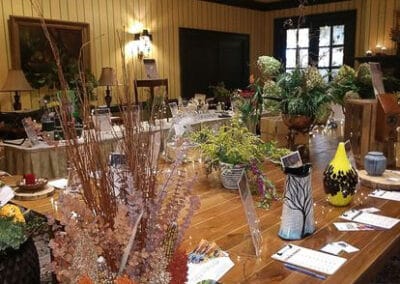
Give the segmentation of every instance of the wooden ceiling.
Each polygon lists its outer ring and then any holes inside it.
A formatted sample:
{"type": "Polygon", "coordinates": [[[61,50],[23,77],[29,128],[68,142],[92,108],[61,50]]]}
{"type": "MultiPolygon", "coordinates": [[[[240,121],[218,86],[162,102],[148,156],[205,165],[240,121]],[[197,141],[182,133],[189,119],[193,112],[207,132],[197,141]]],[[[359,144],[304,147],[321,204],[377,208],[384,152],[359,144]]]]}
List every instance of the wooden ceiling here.
{"type": "MultiPolygon", "coordinates": [[[[284,9],[297,7],[299,3],[299,0],[199,0],[204,1],[217,3],[227,5],[240,7],[264,11],[284,9]]],[[[312,5],[328,3],[335,2],[348,1],[346,0],[308,0],[307,5],[312,5]]]]}

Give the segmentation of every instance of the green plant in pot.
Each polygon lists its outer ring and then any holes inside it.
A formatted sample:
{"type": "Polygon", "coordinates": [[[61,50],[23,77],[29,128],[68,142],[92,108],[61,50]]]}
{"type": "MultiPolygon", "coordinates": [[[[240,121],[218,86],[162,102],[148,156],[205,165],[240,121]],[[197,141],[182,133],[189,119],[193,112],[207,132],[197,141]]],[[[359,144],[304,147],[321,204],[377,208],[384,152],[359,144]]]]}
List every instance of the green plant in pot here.
{"type": "Polygon", "coordinates": [[[230,105],[231,107],[232,92],[226,88],[225,83],[221,81],[214,85],[209,86],[210,91],[211,90],[214,97],[215,102],[223,103],[225,109],[229,109],[230,105]]]}
{"type": "Polygon", "coordinates": [[[213,170],[218,169],[220,174],[221,181],[224,187],[228,189],[237,189],[237,182],[243,169],[249,170],[257,185],[255,189],[262,197],[259,205],[263,207],[268,207],[269,201],[275,198],[275,188],[262,172],[259,167],[265,156],[266,149],[262,140],[248,130],[246,126],[241,123],[237,117],[232,119],[229,125],[221,126],[215,134],[210,129],[204,128],[192,134],[192,140],[200,146],[198,146],[205,158],[205,162],[209,173],[213,170]]]}
{"type": "Polygon", "coordinates": [[[277,79],[277,85],[281,91],[274,95],[265,97],[268,99],[278,101],[284,123],[291,129],[303,131],[307,131],[314,122],[322,108],[326,108],[327,106],[332,100],[331,96],[327,92],[328,87],[323,78],[318,71],[318,69],[310,66],[304,69],[297,68],[292,71],[281,74],[277,79]]]}
{"type": "Polygon", "coordinates": [[[270,56],[260,56],[257,61],[258,78],[254,80],[253,74],[250,79],[250,84],[247,92],[242,92],[235,96],[235,105],[241,113],[241,118],[250,130],[255,133],[260,121],[261,116],[265,110],[269,112],[277,112],[277,104],[270,101],[267,104],[264,99],[265,95],[276,95],[280,91],[276,87],[275,79],[280,73],[282,69],[282,65],[280,61],[270,56]]]}

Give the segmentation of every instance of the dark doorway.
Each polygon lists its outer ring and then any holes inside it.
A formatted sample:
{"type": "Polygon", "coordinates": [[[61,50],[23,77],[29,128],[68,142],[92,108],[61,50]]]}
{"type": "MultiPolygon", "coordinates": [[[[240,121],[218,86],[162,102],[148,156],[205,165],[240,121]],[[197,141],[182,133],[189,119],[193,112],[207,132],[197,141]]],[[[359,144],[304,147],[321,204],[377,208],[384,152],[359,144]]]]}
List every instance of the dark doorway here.
{"type": "Polygon", "coordinates": [[[249,35],[201,30],[193,29],[179,28],[180,48],[181,86],[181,93],[183,98],[189,98],[193,97],[195,93],[202,93],[208,96],[212,96],[208,86],[215,85],[219,82],[224,82],[228,89],[244,88],[248,85],[249,69],[249,35]]]}

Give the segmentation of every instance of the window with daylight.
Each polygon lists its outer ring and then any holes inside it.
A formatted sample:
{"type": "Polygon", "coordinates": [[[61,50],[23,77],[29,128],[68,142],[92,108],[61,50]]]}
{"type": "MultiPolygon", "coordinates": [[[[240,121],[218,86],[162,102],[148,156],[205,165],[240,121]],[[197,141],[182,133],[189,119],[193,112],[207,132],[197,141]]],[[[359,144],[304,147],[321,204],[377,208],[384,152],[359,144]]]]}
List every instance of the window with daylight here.
{"type": "Polygon", "coordinates": [[[289,20],[285,18],[275,20],[274,45],[274,56],[280,59],[285,65],[286,71],[290,71],[297,67],[304,68],[311,64],[317,67],[327,80],[332,78],[343,64],[353,66],[354,62],[354,46],[356,15],[356,11],[350,11],[326,14],[310,15],[306,16],[303,24],[297,29],[297,24],[286,27],[284,23],[291,22],[296,22],[295,19],[289,20]]]}

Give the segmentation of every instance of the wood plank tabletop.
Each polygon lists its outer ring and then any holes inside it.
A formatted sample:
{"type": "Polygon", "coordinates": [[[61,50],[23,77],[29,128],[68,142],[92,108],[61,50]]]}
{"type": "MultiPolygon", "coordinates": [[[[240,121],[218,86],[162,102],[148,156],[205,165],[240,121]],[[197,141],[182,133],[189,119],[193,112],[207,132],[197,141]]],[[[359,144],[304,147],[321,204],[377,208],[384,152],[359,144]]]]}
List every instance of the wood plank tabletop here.
{"type": "MultiPolygon", "coordinates": [[[[263,241],[261,258],[256,259],[245,215],[238,192],[234,190],[223,189],[216,173],[208,176],[201,174],[195,188],[195,193],[199,195],[201,200],[201,208],[197,211],[185,236],[184,247],[191,251],[202,239],[214,241],[224,250],[228,251],[235,265],[221,280],[222,283],[317,283],[322,281],[302,273],[289,270],[280,262],[272,259],[271,256],[286,244],[291,243],[313,249],[318,250],[328,243],[336,241],[345,241],[361,250],[357,252],[340,254],[348,260],[334,275],[328,276],[324,283],[351,283],[355,282],[364,283],[384,265],[384,261],[399,251],[400,237],[400,224],[389,230],[346,232],[339,232],[332,223],[342,221],[339,217],[343,212],[351,208],[358,208],[375,207],[381,210],[378,214],[400,218],[400,206],[394,201],[389,201],[367,196],[372,189],[360,186],[351,204],[345,207],[334,207],[327,202],[322,183],[322,172],[329,161],[332,157],[337,145],[337,139],[325,135],[317,135],[311,142],[311,159],[313,166],[312,186],[314,202],[314,213],[316,228],[315,233],[303,240],[287,242],[278,237],[282,207],[282,201],[274,201],[270,209],[256,209],[259,218],[263,241]]],[[[48,198],[34,201],[16,201],[14,203],[46,215],[56,216],[57,194],[52,199],[48,198]]],[[[265,166],[265,173],[275,184],[279,192],[283,192],[285,177],[280,168],[268,162],[265,166]]]]}

